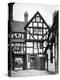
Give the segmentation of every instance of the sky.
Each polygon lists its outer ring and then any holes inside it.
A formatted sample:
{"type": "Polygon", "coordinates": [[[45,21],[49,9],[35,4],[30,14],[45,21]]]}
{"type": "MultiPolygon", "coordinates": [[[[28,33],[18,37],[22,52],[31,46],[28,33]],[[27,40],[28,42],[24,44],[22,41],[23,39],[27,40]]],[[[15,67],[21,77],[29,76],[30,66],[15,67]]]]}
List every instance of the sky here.
{"type": "Polygon", "coordinates": [[[13,20],[20,21],[24,21],[24,14],[26,10],[28,13],[28,22],[30,20],[37,11],[39,11],[42,16],[45,20],[49,26],[51,26],[53,21],[53,12],[54,14],[55,10],[59,10],[59,6],[57,5],[53,5],[39,4],[33,4],[29,3],[31,4],[27,3],[15,3],[13,7],[13,20]]]}

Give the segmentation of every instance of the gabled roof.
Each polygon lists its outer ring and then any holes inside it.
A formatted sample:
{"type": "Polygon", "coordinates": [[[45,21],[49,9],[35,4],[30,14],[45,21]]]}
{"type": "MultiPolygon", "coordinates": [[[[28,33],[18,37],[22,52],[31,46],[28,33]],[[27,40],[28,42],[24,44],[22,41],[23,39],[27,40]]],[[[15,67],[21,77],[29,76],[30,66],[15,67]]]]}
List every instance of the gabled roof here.
{"type": "Polygon", "coordinates": [[[24,32],[24,29],[25,23],[20,21],[13,21],[12,24],[12,32],[24,32]]]}
{"type": "Polygon", "coordinates": [[[32,23],[32,20],[36,17],[37,13],[39,16],[43,21],[49,30],[50,28],[44,19],[38,11],[35,13],[35,14],[25,26],[24,29],[26,29],[30,23],[31,21],[32,23]]]}

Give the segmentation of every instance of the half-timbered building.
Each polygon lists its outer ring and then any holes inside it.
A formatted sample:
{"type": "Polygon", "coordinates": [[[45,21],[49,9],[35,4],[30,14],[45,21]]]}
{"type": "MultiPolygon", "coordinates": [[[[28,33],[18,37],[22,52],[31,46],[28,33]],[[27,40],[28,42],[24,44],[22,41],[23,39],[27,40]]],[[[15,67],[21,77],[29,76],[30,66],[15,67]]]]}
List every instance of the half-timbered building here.
{"type": "MultiPolygon", "coordinates": [[[[49,65],[52,66],[52,63],[55,67],[56,68],[57,61],[58,45],[58,41],[57,34],[58,36],[58,31],[57,26],[58,28],[58,22],[54,22],[59,19],[57,18],[58,12],[55,14],[53,21],[54,20],[53,24],[51,28],[49,26],[46,22],[38,10],[28,22],[28,14],[26,11],[24,14],[24,22],[20,21],[13,21],[12,16],[11,18],[12,14],[13,13],[10,13],[9,24],[9,29],[10,31],[8,33],[9,43],[8,47],[9,45],[9,54],[8,58],[10,59],[9,62],[9,66],[12,68],[8,68],[13,70],[20,69],[24,69],[22,70],[30,69],[45,70],[49,71],[48,68],[49,70],[49,65]]],[[[10,5],[10,9],[12,6],[13,5],[10,5]]],[[[12,10],[11,8],[10,10],[12,10]]]]}

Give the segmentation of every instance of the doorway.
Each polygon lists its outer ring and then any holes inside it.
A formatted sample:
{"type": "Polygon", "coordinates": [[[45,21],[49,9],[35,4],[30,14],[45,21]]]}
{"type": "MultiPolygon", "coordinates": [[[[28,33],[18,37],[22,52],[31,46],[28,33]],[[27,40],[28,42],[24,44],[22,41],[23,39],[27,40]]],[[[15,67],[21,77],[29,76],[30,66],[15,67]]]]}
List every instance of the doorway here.
{"type": "Polygon", "coordinates": [[[31,69],[35,69],[35,56],[30,56],[30,67],[31,69]]]}

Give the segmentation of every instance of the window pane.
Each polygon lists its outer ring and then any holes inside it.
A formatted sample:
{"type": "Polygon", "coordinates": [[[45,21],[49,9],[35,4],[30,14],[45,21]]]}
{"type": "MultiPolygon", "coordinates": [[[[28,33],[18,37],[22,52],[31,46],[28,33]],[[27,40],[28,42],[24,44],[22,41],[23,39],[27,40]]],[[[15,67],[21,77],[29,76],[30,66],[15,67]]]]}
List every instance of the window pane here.
{"type": "Polygon", "coordinates": [[[45,34],[46,33],[46,29],[43,29],[43,33],[45,34]]]}
{"type": "Polygon", "coordinates": [[[38,26],[41,27],[42,27],[42,23],[39,23],[38,26]]]}
{"type": "Polygon", "coordinates": [[[35,20],[36,19],[33,19],[33,23],[35,20]]]}
{"type": "Polygon", "coordinates": [[[33,48],[27,48],[27,53],[31,53],[32,55],[33,51],[33,48]]]}
{"type": "Polygon", "coordinates": [[[42,49],[39,49],[39,53],[42,53],[42,49]]]}
{"type": "Polygon", "coordinates": [[[27,34],[27,39],[29,39],[29,34],[27,34]]]}
{"type": "Polygon", "coordinates": [[[40,18],[38,17],[36,17],[36,21],[39,22],[40,20],[40,18]]]}
{"type": "Polygon", "coordinates": [[[43,47],[43,43],[40,43],[40,49],[44,48],[43,47]]]}
{"type": "Polygon", "coordinates": [[[28,42],[26,43],[27,47],[33,47],[33,43],[32,42],[28,42]]]}
{"type": "Polygon", "coordinates": [[[38,48],[40,48],[40,43],[38,43],[38,48]]]}
{"type": "Polygon", "coordinates": [[[44,22],[42,20],[41,18],[41,22],[44,22]]]}
{"type": "Polygon", "coordinates": [[[37,27],[37,23],[34,23],[34,27],[37,27]]]}
{"type": "Polygon", "coordinates": [[[34,47],[36,50],[37,46],[37,42],[34,42],[34,47]]]}
{"type": "Polygon", "coordinates": [[[47,46],[47,42],[45,41],[44,40],[43,47],[46,47],[47,46]]]}
{"type": "Polygon", "coordinates": [[[30,34],[30,39],[34,39],[33,38],[30,34]]]}
{"type": "Polygon", "coordinates": [[[37,35],[34,35],[34,38],[37,39],[37,35]]]}
{"type": "Polygon", "coordinates": [[[44,28],[46,28],[46,25],[44,23],[44,28]]]}
{"type": "Polygon", "coordinates": [[[39,39],[43,38],[41,37],[43,36],[39,35],[39,39]]]}
{"type": "Polygon", "coordinates": [[[33,33],[33,29],[31,27],[30,29],[30,33],[33,33]]]}
{"type": "Polygon", "coordinates": [[[34,29],[34,34],[38,34],[38,29],[34,29]]]}
{"type": "Polygon", "coordinates": [[[34,49],[34,53],[38,53],[38,49],[34,49]]]}
{"type": "Polygon", "coordinates": [[[13,34],[12,32],[11,38],[13,38],[13,34]]]}
{"type": "Polygon", "coordinates": [[[22,40],[24,38],[24,34],[22,34],[22,40]]]}
{"type": "Polygon", "coordinates": [[[32,28],[32,22],[31,24],[30,22],[29,27],[31,26],[32,28]]]}

